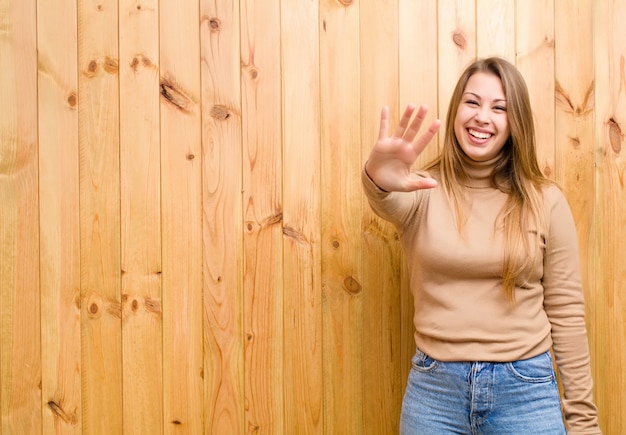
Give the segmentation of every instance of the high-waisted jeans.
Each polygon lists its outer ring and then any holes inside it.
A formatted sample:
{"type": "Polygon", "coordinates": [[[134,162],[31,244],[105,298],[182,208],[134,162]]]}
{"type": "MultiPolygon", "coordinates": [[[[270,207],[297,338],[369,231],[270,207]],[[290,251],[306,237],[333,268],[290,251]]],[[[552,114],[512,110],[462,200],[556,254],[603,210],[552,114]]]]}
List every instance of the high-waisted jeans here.
{"type": "Polygon", "coordinates": [[[508,363],[474,362],[444,362],[433,359],[418,349],[413,359],[402,407],[400,430],[401,435],[487,434],[502,435],[514,434],[551,435],[565,435],[565,431],[558,388],[551,355],[549,351],[532,358],[508,363]]]}

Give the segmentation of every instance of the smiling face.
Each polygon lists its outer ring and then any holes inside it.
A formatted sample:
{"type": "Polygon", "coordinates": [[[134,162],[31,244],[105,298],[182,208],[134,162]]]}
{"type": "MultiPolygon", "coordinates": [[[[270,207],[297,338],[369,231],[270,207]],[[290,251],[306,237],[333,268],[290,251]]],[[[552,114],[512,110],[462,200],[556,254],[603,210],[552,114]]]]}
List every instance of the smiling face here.
{"type": "Polygon", "coordinates": [[[495,74],[483,72],[477,72],[468,79],[460,101],[454,121],[454,131],[460,147],[469,158],[475,161],[486,161],[498,156],[510,135],[510,131],[507,112],[507,104],[501,80],[495,74]]]}

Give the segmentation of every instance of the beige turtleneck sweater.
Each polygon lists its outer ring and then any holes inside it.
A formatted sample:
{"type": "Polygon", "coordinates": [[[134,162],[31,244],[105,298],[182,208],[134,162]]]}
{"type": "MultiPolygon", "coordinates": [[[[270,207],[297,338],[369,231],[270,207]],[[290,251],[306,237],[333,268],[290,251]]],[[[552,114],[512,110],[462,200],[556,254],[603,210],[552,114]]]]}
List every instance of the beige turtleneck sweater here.
{"type": "MultiPolygon", "coordinates": [[[[494,230],[499,213],[507,198],[505,193],[492,187],[489,179],[495,161],[481,163],[466,163],[465,171],[470,178],[466,192],[471,206],[463,237],[459,235],[453,214],[442,187],[408,193],[386,192],[377,187],[363,169],[362,178],[364,190],[374,212],[397,228],[408,262],[415,307],[414,323],[416,344],[426,354],[443,361],[480,361],[505,362],[529,358],[553,348],[564,391],[563,405],[569,434],[599,434],[596,408],[593,403],[588,344],[584,317],[585,313],[579,267],[577,236],[571,212],[563,193],[555,185],[544,189],[546,227],[541,229],[540,258],[516,281],[515,304],[509,302],[502,287],[502,232],[494,230]]],[[[437,174],[429,174],[437,179],[437,174]]]]}

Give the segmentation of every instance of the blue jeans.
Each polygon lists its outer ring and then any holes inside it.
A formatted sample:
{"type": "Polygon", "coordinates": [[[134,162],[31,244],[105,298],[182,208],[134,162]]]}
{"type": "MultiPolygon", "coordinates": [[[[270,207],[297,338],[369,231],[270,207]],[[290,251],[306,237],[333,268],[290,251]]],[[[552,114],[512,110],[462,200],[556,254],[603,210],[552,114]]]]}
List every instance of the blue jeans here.
{"type": "Polygon", "coordinates": [[[560,398],[550,351],[529,359],[507,363],[475,362],[444,362],[435,360],[418,349],[412,360],[412,365],[402,406],[400,429],[402,435],[484,434],[505,435],[509,434],[562,435],[566,434],[560,403],[560,398]]]}

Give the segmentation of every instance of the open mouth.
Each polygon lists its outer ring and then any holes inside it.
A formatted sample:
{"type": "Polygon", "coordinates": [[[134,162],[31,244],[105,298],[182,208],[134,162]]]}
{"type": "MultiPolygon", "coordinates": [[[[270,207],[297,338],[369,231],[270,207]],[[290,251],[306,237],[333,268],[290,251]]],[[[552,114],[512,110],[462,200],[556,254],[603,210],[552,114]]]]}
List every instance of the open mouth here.
{"type": "Polygon", "coordinates": [[[484,140],[489,139],[492,135],[491,133],[483,132],[479,131],[469,128],[468,133],[473,137],[480,140],[484,140]]]}

